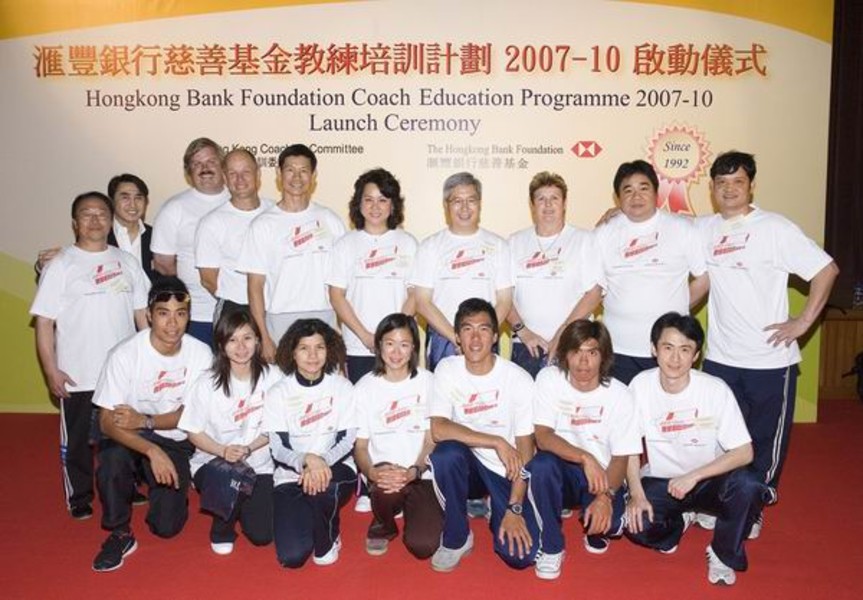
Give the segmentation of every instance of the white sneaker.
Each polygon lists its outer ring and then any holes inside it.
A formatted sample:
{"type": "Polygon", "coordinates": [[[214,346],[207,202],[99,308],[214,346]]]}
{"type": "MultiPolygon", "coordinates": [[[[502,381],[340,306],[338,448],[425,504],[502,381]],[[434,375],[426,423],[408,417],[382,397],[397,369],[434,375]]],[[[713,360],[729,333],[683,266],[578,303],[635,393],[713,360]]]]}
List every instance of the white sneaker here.
{"type": "Polygon", "coordinates": [[[370,497],[366,495],[362,495],[357,498],[354,508],[355,512],[362,513],[368,513],[372,511],[370,497]]]}
{"type": "Polygon", "coordinates": [[[558,578],[561,572],[563,560],[565,556],[565,551],[553,554],[549,554],[538,551],[536,555],[535,564],[535,573],[538,578],[548,580],[552,580],[558,578]]]}
{"type": "Polygon", "coordinates": [[[749,533],[747,539],[754,540],[759,538],[763,527],[763,513],[761,513],[753,523],[749,533]]]}
{"type": "Polygon", "coordinates": [[[227,542],[225,543],[211,543],[211,548],[214,553],[218,555],[227,555],[231,554],[234,548],[234,542],[227,542]]]}
{"type": "Polygon", "coordinates": [[[709,530],[714,530],[716,523],[717,517],[709,514],[703,513],[695,513],[695,521],[702,529],[709,530]]]}
{"type": "Polygon", "coordinates": [[[313,563],[320,566],[327,566],[336,563],[339,557],[339,551],[341,547],[340,535],[333,543],[329,551],[324,555],[320,557],[316,556],[313,556],[313,563]]]}
{"type": "Polygon", "coordinates": [[[706,549],[706,553],[708,564],[708,581],[712,584],[733,585],[736,580],[736,575],[733,569],[724,564],[717,556],[709,544],[706,549]]]}
{"type": "Polygon", "coordinates": [[[471,553],[473,545],[473,533],[470,532],[465,543],[461,548],[455,549],[446,548],[441,544],[432,557],[431,564],[433,570],[440,572],[448,572],[454,570],[458,565],[461,559],[471,553]]]}

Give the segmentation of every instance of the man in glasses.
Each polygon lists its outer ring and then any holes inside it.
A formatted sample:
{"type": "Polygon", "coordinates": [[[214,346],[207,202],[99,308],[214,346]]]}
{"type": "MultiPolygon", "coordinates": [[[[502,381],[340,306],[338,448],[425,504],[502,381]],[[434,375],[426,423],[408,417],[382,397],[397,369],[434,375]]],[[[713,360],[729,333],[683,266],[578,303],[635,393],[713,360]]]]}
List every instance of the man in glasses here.
{"type": "Polygon", "coordinates": [[[173,537],[181,531],[188,517],[187,495],[190,479],[189,460],[194,450],[185,433],[177,429],[185,390],[211,363],[212,357],[209,347],[185,333],[190,317],[190,294],[182,281],[175,277],[166,277],[156,281],[150,291],[147,304],[147,317],[150,327],[116,346],[109,355],[92,400],[100,409],[99,421],[104,437],[100,444],[97,479],[103,510],[102,527],[111,532],[93,562],[93,569],[98,572],[111,571],[122,566],[124,558],[136,549],[137,544],[130,527],[134,482],[134,461],[140,455],[149,492],[149,503],[146,521],[153,534],[165,538],[173,537]]]}
{"type": "Polygon", "coordinates": [[[448,227],[428,237],[420,244],[410,282],[414,286],[418,312],[427,320],[427,368],[433,372],[440,359],[458,353],[457,334],[452,324],[459,304],[467,298],[476,297],[492,303],[499,322],[503,322],[510,310],[512,301],[512,286],[509,246],[505,240],[493,233],[479,227],[481,209],[482,183],[470,173],[462,172],[451,176],[444,182],[443,201],[448,227]]]}
{"type": "Polygon", "coordinates": [[[37,351],[50,394],[59,400],[61,416],[61,451],[64,488],[68,510],[74,519],[86,519],[93,515],[93,454],[90,446],[93,411],[92,399],[100,369],[110,349],[121,340],[134,334],[136,326],[146,328],[145,307],[149,281],[134,256],[107,244],[113,216],[112,205],[108,197],[98,192],[87,192],[76,197],[72,204],[72,226],[76,239],[75,244],[64,248],[44,269],[30,313],[35,317],[37,351]]]}
{"type": "Polygon", "coordinates": [[[154,222],[152,242],[152,247],[155,269],[162,275],[176,275],[187,285],[193,301],[189,333],[209,345],[212,340],[212,322],[216,300],[201,283],[195,262],[195,236],[198,225],[203,216],[228,201],[230,195],[225,187],[222,167],[223,151],[215,142],[207,138],[198,138],[191,142],[184,153],[183,162],[186,176],[192,187],[172,197],[163,205],[154,222]]]}

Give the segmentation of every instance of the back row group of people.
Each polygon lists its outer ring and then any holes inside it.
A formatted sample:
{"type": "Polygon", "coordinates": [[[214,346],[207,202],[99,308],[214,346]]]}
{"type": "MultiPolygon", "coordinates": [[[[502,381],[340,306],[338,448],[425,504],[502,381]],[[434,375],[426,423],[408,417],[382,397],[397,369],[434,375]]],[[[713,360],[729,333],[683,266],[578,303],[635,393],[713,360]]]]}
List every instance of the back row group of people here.
{"type": "MultiPolygon", "coordinates": [[[[354,383],[374,367],[374,329],[387,313],[416,311],[427,320],[428,368],[460,349],[454,314],[462,299],[476,297],[492,303],[497,322],[508,321],[514,335],[513,360],[535,376],[556,351],[566,325],[594,313],[600,303],[615,349],[613,376],[627,384],[637,372],[655,366],[648,332],[658,316],[669,311],[684,313],[710,290],[707,370],[724,378],[733,389],[753,438],[756,471],[773,501],[793,412],[794,384],[799,356],[795,340],[811,326],[826,300],[837,270],[831,259],[787,220],[751,205],[756,165],[750,155],[734,152],[719,156],[711,169],[711,189],[719,214],[693,222],[655,209],[658,182],[651,166],[641,160],[621,165],[613,182],[621,213],[590,233],[565,224],[567,186],[561,177],[541,172],[530,183],[529,200],[535,225],[514,235],[508,242],[479,227],[482,184],[467,172],[454,175],[444,184],[444,206],[448,227],[419,244],[401,228],[405,206],[396,178],[379,168],[359,177],[348,209],[355,231],[346,234],[338,216],[311,201],[317,160],[305,145],[289,146],[279,158],[282,198],[275,206],[258,198],[259,172],[253,156],[239,150],[222,157],[218,146],[205,138],[192,143],[183,160],[193,188],[168,201],[157,218],[149,249],[142,219],[146,201],[146,185],[133,175],[114,178],[107,198],[86,197],[72,213],[78,243],[47,267],[39,291],[69,284],[61,265],[70,263],[90,225],[98,224],[97,204],[115,211],[102,223],[120,246],[135,251],[141,265],[165,274],[178,273],[191,290],[191,333],[209,341],[213,316],[247,306],[261,336],[261,354],[269,363],[276,359],[276,343],[296,320],[319,319],[334,326],[340,320],[347,350],[347,373],[354,383]],[[797,318],[789,318],[786,286],[789,272],[813,281],[806,306],[797,318]]],[[[62,297],[45,309],[34,303],[40,356],[52,393],[60,397],[94,390],[95,376],[69,375],[68,366],[88,355],[71,342],[78,337],[62,330],[58,311],[69,311],[62,297]]],[[[111,274],[112,261],[90,265],[87,284],[129,293],[118,273],[111,274]]],[[[71,440],[66,445],[69,510],[86,513],[92,500],[92,465],[90,491],[77,495],[69,467],[71,440]]],[[[144,309],[138,296],[134,303],[140,328],[144,309]]],[[[68,313],[81,326],[81,307],[68,313]]],[[[129,258],[121,258],[115,271],[128,267],[129,258]]],[[[100,338],[102,356],[112,344],[100,338]]],[[[79,444],[84,419],[78,415],[79,444]]]]}

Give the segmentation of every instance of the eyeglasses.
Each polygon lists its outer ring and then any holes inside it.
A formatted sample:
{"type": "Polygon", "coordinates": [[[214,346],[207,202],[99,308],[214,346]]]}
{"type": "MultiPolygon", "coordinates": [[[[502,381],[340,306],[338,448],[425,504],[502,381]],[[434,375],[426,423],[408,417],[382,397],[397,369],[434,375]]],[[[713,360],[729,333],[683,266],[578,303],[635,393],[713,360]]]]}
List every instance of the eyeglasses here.
{"type": "Polygon", "coordinates": [[[167,290],[158,292],[151,296],[148,303],[148,307],[152,307],[154,304],[162,302],[168,302],[172,299],[184,304],[186,303],[190,303],[191,299],[188,293],[184,291],[170,290],[167,290]]]}
{"type": "Polygon", "coordinates": [[[454,198],[447,200],[448,204],[457,208],[462,208],[466,206],[472,208],[478,207],[480,203],[480,199],[474,196],[466,198],[454,198]]]}

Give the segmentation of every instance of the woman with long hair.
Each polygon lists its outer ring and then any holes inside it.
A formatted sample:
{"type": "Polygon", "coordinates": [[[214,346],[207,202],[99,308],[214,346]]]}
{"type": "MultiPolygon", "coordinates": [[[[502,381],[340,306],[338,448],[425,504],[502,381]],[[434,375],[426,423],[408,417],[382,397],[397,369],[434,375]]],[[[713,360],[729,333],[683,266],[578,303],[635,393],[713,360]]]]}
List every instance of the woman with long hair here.
{"type": "Polygon", "coordinates": [[[193,383],[184,401],[184,408],[178,427],[186,431],[196,450],[190,461],[195,487],[201,493],[203,506],[207,497],[231,497],[230,470],[224,463],[239,467],[249,466],[254,472],[254,486],[250,495],[238,494],[235,504],[218,514],[214,512],[210,532],[211,548],[216,554],[225,555],[232,552],[236,537],[235,524],[239,521],[242,531],[254,545],[266,545],[272,540],[272,514],[273,462],[269,453],[267,436],[261,433],[265,393],[282,377],[277,369],[269,368],[261,354],[260,333],[253,319],[244,311],[224,312],[214,327],[214,355],[212,367],[193,383]]]}

